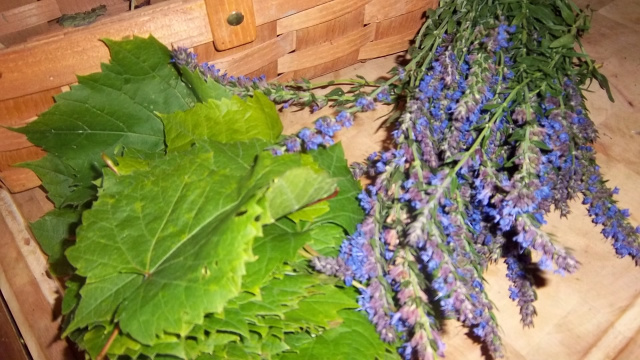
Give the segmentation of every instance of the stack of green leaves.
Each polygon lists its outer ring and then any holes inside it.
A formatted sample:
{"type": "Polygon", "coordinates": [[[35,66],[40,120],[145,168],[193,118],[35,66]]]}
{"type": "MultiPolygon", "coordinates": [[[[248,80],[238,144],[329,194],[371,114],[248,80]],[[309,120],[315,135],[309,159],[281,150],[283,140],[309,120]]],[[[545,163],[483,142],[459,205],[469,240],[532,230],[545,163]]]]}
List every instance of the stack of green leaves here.
{"type": "Polygon", "coordinates": [[[135,39],[119,42],[107,41],[113,60],[103,65],[102,72],[78,78],[79,84],[56,98],[58,103],[25,128],[16,129],[49,153],[43,159],[22,165],[37,172],[57,208],[32,225],[34,233],[50,257],[52,272],[67,278],[63,309],[65,320],[63,335],[71,338],[92,357],[119,358],[308,359],[397,358],[393,346],[382,342],[364,314],[352,311],[358,307],[355,290],[339,285],[338,280],[312,271],[307,262],[314,255],[335,256],[344,237],[353,232],[363,216],[356,199],[361,187],[352,177],[339,144],[304,154],[275,155],[269,150],[281,140],[282,125],[273,104],[258,91],[245,100],[232,95],[221,85],[203,80],[198,73],[171,63],[170,51],[155,39],[135,39]]]}

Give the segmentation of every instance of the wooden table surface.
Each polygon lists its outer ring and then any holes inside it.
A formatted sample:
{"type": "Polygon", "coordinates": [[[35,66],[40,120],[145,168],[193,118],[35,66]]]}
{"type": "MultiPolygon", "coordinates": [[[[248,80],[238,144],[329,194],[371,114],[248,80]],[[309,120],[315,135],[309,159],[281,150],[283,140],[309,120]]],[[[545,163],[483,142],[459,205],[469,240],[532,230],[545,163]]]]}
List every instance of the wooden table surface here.
{"type": "MultiPolygon", "coordinates": [[[[505,277],[505,266],[501,263],[491,266],[487,274],[488,292],[498,308],[497,315],[501,326],[508,359],[594,359],[640,359],[640,269],[629,259],[618,260],[611,246],[590,221],[583,206],[577,202],[572,205],[573,214],[567,219],[560,219],[552,215],[546,228],[566,247],[571,248],[582,264],[577,274],[563,276],[544,273],[545,284],[537,290],[539,299],[535,304],[538,311],[534,328],[524,330],[519,321],[519,309],[508,297],[508,281],[505,277]]],[[[616,103],[611,103],[595,83],[587,97],[587,107],[600,132],[600,140],[596,147],[603,174],[622,190],[618,198],[620,207],[630,209],[632,222],[640,225],[640,113],[640,0],[581,0],[577,3],[582,6],[590,4],[595,11],[591,31],[584,40],[587,50],[596,61],[603,64],[601,71],[608,76],[616,103]]],[[[381,123],[374,118],[384,114],[380,111],[357,121],[355,126],[340,134],[349,160],[361,160],[379,147],[385,134],[377,129],[381,123]]],[[[466,329],[453,321],[445,323],[445,339],[447,343],[447,359],[483,359],[480,348],[465,336],[466,329]]],[[[38,188],[12,196],[27,222],[35,220],[52,207],[38,188]]],[[[383,74],[393,66],[393,56],[353,66],[326,76],[337,79],[359,74],[372,78],[383,74]]],[[[293,132],[310,122],[309,114],[287,113],[282,116],[286,131],[293,132]]],[[[35,322],[47,315],[46,309],[24,310],[35,322]],[[32,310],[41,314],[28,314],[32,310]]],[[[50,348],[58,352],[51,359],[63,359],[68,352],[61,350],[59,344],[50,348]]],[[[47,281],[42,276],[32,285],[47,288],[37,281],[47,281]]],[[[2,273],[10,277],[5,266],[2,273]]],[[[6,240],[6,231],[0,237],[6,240]]]]}

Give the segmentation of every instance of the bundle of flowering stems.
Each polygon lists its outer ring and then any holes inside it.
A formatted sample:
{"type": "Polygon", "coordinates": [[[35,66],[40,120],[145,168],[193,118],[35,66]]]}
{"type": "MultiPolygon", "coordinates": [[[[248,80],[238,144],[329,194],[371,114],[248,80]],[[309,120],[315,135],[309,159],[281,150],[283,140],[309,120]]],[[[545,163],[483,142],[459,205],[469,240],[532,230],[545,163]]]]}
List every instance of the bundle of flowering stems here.
{"type": "MultiPolygon", "coordinates": [[[[351,85],[347,91],[337,88],[322,96],[310,91],[319,86],[306,82],[281,84],[222,75],[212,66],[204,64],[201,71],[242,95],[259,88],[279,104],[318,108],[335,105],[337,115],[318,118],[313,129],[306,128],[284,140],[274,153],[306,151],[333,144],[333,134],[352,124],[357,113],[373,110],[378,103],[394,105],[386,125],[392,139],[390,147],[371,154],[365,162],[351,165],[356,177],[366,176],[370,183],[358,197],[366,216],[355,233],[344,241],[339,257],[315,257],[312,262],[317,270],[343,279],[360,290],[359,303],[385,341],[399,343],[399,353],[406,359],[431,359],[444,356],[444,345],[439,332],[444,318],[455,318],[471,330],[495,358],[504,355],[494,308],[485,290],[483,274],[490,262],[505,261],[511,299],[517,302],[524,327],[533,325],[535,292],[531,268],[537,268],[563,274],[576,272],[579,261],[541,228],[552,209],[564,217],[570,213],[569,202],[579,197],[604,237],[611,240],[616,254],[640,262],[640,227],[635,228],[628,222],[629,210],[618,208],[613,197],[619,189],[608,187],[597,166],[593,146],[598,134],[585,106],[582,89],[595,79],[609,94],[607,81],[583,49],[579,38],[590,27],[589,16],[568,0],[442,0],[438,9],[428,13],[427,20],[408,53],[406,64],[393,69],[389,79],[372,83],[362,78],[335,83],[351,85]]],[[[195,63],[184,50],[175,52],[177,62],[195,63]]]]}

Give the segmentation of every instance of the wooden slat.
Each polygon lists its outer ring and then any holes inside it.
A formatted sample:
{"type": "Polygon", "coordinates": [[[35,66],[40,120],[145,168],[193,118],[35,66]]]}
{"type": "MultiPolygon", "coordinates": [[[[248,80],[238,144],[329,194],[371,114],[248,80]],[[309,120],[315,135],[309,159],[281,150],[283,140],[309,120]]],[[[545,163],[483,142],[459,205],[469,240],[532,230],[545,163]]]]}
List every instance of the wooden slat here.
{"type": "Polygon", "coordinates": [[[285,32],[293,31],[319,24],[332,20],[345,14],[355,11],[367,3],[372,0],[336,0],[313,8],[281,19],[277,23],[279,35],[285,32]]]}
{"type": "Polygon", "coordinates": [[[61,14],[71,14],[79,12],[83,12],[91,9],[102,4],[106,5],[108,9],[114,6],[121,6],[122,3],[129,7],[128,1],[118,0],[56,0],[59,6],[61,14]]]}
{"type": "Polygon", "coordinates": [[[37,244],[28,232],[26,224],[8,193],[4,189],[0,189],[0,249],[0,288],[23,337],[31,355],[36,360],[67,360],[75,358],[65,341],[59,339],[60,319],[52,320],[52,309],[61,290],[57,283],[47,276],[47,266],[46,261],[37,244]]]}
{"type": "Polygon", "coordinates": [[[588,353],[584,356],[584,360],[591,360],[610,359],[622,352],[627,344],[633,340],[636,333],[640,331],[640,323],[638,320],[640,317],[640,296],[633,303],[629,305],[622,314],[607,330],[596,344],[591,346],[588,353]]]}
{"type": "Polygon", "coordinates": [[[102,24],[98,23],[85,28],[66,30],[56,37],[6,49],[0,52],[0,100],[7,99],[61,86],[75,82],[76,74],[87,74],[100,70],[100,63],[108,60],[108,49],[97,39],[104,38],[118,39],[134,35],[145,36],[151,34],[167,45],[177,44],[188,47],[212,41],[211,33],[207,19],[203,0],[181,0],[143,8],[130,13],[118,15],[118,20],[102,24]]]}
{"type": "Polygon", "coordinates": [[[254,0],[254,6],[256,17],[256,22],[257,26],[290,16],[325,3],[331,2],[335,0],[306,0],[302,1],[282,0],[254,0]]]}
{"type": "Polygon", "coordinates": [[[15,164],[27,161],[35,160],[40,158],[44,156],[45,152],[39,148],[34,146],[26,148],[8,151],[0,152],[0,171],[4,171],[10,168],[12,166],[9,164],[15,164]]]}
{"type": "Polygon", "coordinates": [[[11,165],[34,160],[44,157],[46,154],[43,150],[35,146],[0,152],[0,181],[12,192],[17,192],[39,186],[41,183],[38,177],[32,171],[25,169],[21,169],[13,167],[11,165]]]}
{"type": "Polygon", "coordinates": [[[44,0],[26,5],[0,13],[0,36],[8,34],[28,28],[60,17],[61,15],[56,0],[44,0]]]}
{"type": "Polygon", "coordinates": [[[0,143],[0,152],[2,152],[21,149],[33,146],[27,139],[25,135],[18,133],[12,131],[8,129],[0,127],[0,139],[3,139],[0,143]]]}
{"type": "Polygon", "coordinates": [[[213,37],[214,44],[217,50],[225,50],[254,41],[256,37],[256,22],[253,4],[253,0],[228,0],[224,1],[214,0],[204,0],[213,37]],[[230,25],[227,20],[228,16],[233,13],[241,14],[244,19],[240,24],[234,25],[230,25]]]}
{"type": "Polygon", "coordinates": [[[3,0],[1,1],[0,2],[0,12],[20,7],[27,4],[36,2],[38,0],[3,0]]]}
{"type": "Polygon", "coordinates": [[[18,329],[15,326],[8,307],[3,297],[0,300],[0,349],[2,349],[3,354],[7,359],[24,360],[29,360],[26,350],[21,340],[18,329]]]}
{"type": "Polygon", "coordinates": [[[0,182],[12,193],[17,193],[32,189],[40,185],[41,182],[37,175],[31,170],[24,168],[12,167],[0,172],[0,182]]]}
{"type": "Polygon", "coordinates": [[[60,93],[61,89],[57,88],[38,92],[34,92],[19,98],[9,99],[0,101],[0,125],[7,126],[22,126],[35,117],[49,108],[54,104],[54,96],[60,93]]]}
{"type": "Polygon", "coordinates": [[[282,35],[277,38],[254,47],[244,52],[240,53],[224,58],[216,60],[215,66],[231,74],[247,74],[273,62],[295,49],[295,33],[291,32],[282,35]]]}
{"type": "Polygon", "coordinates": [[[399,35],[368,43],[361,48],[358,55],[358,60],[365,60],[388,55],[402,51],[407,49],[419,28],[418,28],[399,35]]]}
{"type": "Polygon", "coordinates": [[[422,10],[436,8],[438,4],[438,0],[396,0],[392,1],[386,0],[373,0],[365,7],[365,23],[372,23],[399,16],[400,15],[417,10],[422,10]]]}
{"type": "MultiPolygon", "coordinates": [[[[54,96],[62,91],[59,89],[54,89],[27,95],[22,97],[0,101],[0,126],[16,127],[21,127],[32,121],[42,112],[46,110],[54,104],[54,96]]],[[[11,131],[3,127],[0,127],[0,153],[15,150],[21,149],[33,146],[24,135],[11,131]]],[[[0,165],[0,170],[8,164],[0,165]]]]}
{"type": "Polygon", "coordinates": [[[425,13],[423,8],[419,10],[415,10],[411,12],[387,19],[381,21],[376,24],[376,32],[374,40],[381,40],[390,37],[406,33],[415,30],[415,35],[424,22],[425,13]]]}
{"type": "MultiPolygon", "coordinates": [[[[304,28],[296,31],[296,51],[300,51],[313,48],[326,43],[339,40],[341,38],[362,29],[364,16],[364,5],[354,10],[332,20],[313,26],[304,28]]],[[[358,48],[354,47],[351,51],[346,54],[337,57],[327,62],[307,68],[296,70],[293,75],[294,78],[313,78],[340,69],[357,62],[358,58],[358,48]]]]}
{"type": "Polygon", "coordinates": [[[278,60],[278,72],[281,73],[302,69],[321,64],[347,54],[354,49],[359,48],[372,40],[375,32],[375,26],[370,25],[363,28],[335,41],[305,50],[294,52],[283,57],[278,60]]]}

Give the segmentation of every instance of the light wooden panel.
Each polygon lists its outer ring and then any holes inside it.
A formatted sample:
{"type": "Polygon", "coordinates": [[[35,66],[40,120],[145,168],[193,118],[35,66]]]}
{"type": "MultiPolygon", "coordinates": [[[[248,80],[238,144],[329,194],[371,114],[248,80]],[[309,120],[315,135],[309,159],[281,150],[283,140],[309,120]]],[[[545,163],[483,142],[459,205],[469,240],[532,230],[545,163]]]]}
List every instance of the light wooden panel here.
{"type": "Polygon", "coordinates": [[[86,74],[100,70],[99,63],[109,60],[107,48],[97,39],[106,38],[118,39],[135,35],[144,36],[151,34],[166,44],[178,44],[189,47],[207,42],[212,40],[211,33],[202,0],[185,0],[165,3],[150,7],[142,8],[131,13],[118,15],[117,26],[113,21],[95,24],[91,27],[67,30],[54,37],[6,49],[0,52],[0,100],[16,97],[73,83],[77,74],[86,74]]]}
{"type": "Polygon", "coordinates": [[[56,0],[44,0],[32,3],[0,13],[0,36],[5,35],[35,26],[60,17],[61,14],[56,0]]]}
{"type": "Polygon", "coordinates": [[[75,358],[65,341],[59,339],[60,318],[53,320],[54,315],[52,309],[61,290],[57,283],[47,276],[47,266],[46,261],[38,245],[31,237],[27,229],[27,225],[9,194],[5,190],[0,188],[0,247],[2,251],[0,258],[0,288],[7,303],[34,360],[67,360],[75,358]]]}

